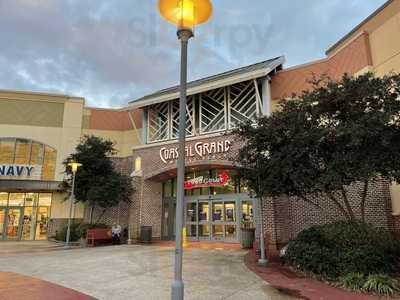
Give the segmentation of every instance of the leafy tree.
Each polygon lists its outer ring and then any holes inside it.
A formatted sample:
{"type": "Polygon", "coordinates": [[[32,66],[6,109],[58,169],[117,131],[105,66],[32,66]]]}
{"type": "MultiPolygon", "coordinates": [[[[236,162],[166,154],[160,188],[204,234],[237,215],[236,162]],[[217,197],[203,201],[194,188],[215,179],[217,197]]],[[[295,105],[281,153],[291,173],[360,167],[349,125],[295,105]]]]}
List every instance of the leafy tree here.
{"type": "Polygon", "coordinates": [[[355,219],[356,215],[349,199],[349,186],[356,183],[363,185],[360,193],[361,220],[365,219],[365,207],[370,181],[381,178],[400,183],[400,75],[393,74],[379,78],[370,73],[356,77],[345,76],[337,82],[326,78],[312,81],[313,89],[280,102],[280,110],[269,117],[261,117],[253,124],[249,123],[243,124],[236,130],[236,134],[245,141],[244,146],[240,151],[237,160],[241,166],[239,173],[247,182],[250,188],[261,196],[273,197],[283,195],[297,197],[324,211],[316,200],[315,196],[327,197],[347,219],[355,219]]]}
{"type": "MultiPolygon", "coordinates": [[[[71,175],[73,171],[68,167],[68,163],[72,160],[76,161],[82,164],[76,175],[76,182],[75,195],[78,202],[86,203],[90,209],[90,223],[93,224],[93,213],[96,207],[102,208],[103,212],[100,217],[105,213],[106,209],[117,205],[121,202],[128,202],[133,191],[130,178],[117,172],[110,157],[116,152],[111,141],[93,136],[84,136],[80,143],[76,148],[76,152],[70,155],[64,162],[66,175],[71,175]]],[[[67,176],[63,183],[64,189],[70,189],[72,182],[72,176],[67,176]]]]}

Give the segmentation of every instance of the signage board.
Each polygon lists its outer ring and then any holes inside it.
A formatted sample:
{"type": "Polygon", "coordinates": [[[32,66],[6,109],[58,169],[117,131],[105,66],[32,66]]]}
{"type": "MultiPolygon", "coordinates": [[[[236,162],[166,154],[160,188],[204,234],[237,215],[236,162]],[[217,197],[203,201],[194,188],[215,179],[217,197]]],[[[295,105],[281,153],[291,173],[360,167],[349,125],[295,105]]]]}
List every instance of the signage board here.
{"type": "Polygon", "coordinates": [[[229,181],[230,178],[228,173],[227,172],[223,172],[217,175],[217,177],[213,178],[208,177],[204,176],[200,176],[190,180],[184,182],[184,189],[186,190],[190,190],[198,188],[211,187],[222,187],[227,185],[229,181]]]}
{"type": "Polygon", "coordinates": [[[42,166],[38,165],[22,165],[12,164],[10,165],[0,165],[0,179],[17,179],[36,180],[40,180],[41,178],[42,170],[42,166]]]}
{"type": "MultiPolygon", "coordinates": [[[[225,141],[211,142],[207,143],[201,142],[191,145],[186,146],[185,150],[186,158],[195,158],[193,157],[201,158],[205,158],[210,155],[221,154],[227,153],[231,149],[232,143],[230,140],[223,140],[225,141]]],[[[159,155],[161,159],[164,163],[168,163],[177,160],[179,156],[178,151],[178,147],[172,147],[168,148],[164,147],[160,149],[159,155]]]]}

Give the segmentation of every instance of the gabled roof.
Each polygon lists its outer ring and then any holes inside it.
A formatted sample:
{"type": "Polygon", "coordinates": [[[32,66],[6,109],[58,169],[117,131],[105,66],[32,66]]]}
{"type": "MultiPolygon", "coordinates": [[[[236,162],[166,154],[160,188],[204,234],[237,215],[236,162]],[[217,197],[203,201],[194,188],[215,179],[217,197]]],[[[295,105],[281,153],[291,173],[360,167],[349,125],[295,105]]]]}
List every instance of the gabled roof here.
{"type": "MultiPolygon", "coordinates": [[[[190,95],[225,86],[244,81],[265,76],[278,69],[281,69],[285,61],[285,57],[282,56],[264,61],[215,75],[196,80],[188,83],[188,95],[190,95]]],[[[175,99],[179,98],[179,85],[161,90],[133,101],[129,102],[130,108],[138,108],[175,99]]]]}

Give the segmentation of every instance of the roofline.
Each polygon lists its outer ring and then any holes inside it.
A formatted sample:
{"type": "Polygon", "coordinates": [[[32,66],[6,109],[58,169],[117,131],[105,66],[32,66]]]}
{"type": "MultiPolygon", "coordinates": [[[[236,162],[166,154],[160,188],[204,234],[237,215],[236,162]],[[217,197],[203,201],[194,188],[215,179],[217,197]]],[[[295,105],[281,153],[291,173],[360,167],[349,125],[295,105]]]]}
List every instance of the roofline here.
{"type": "MultiPolygon", "coordinates": [[[[276,58],[275,66],[262,69],[245,72],[239,74],[235,74],[225,78],[218,78],[218,77],[230,72],[246,68],[246,67],[242,67],[237,69],[230,70],[219,74],[210,76],[193,81],[189,82],[188,85],[189,85],[197,81],[206,80],[213,77],[216,77],[214,81],[210,82],[206,82],[196,86],[188,88],[187,92],[187,96],[213,89],[252,79],[261,77],[266,76],[276,69],[278,67],[284,64],[286,60],[284,56],[281,56],[276,58]]],[[[173,91],[162,94],[157,94],[157,92],[153,95],[145,96],[140,99],[129,102],[128,105],[131,109],[139,108],[162,102],[168,101],[179,98],[180,91],[179,90],[173,91]]],[[[163,90],[172,89],[180,86],[174,86],[163,90]]],[[[249,65],[247,67],[254,65],[255,65],[260,63],[249,65]]],[[[159,91],[161,92],[164,90],[159,91]]]]}
{"type": "Polygon", "coordinates": [[[328,55],[332,52],[341,44],[349,38],[363,26],[367,23],[373,18],[381,12],[388,6],[396,0],[389,0],[386,2],[376,10],[359,24],[337,42],[333,45],[327,50],[326,50],[325,54],[328,55]]]}
{"type": "Polygon", "coordinates": [[[73,96],[65,94],[57,93],[56,93],[36,92],[20,90],[14,90],[0,89],[0,93],[12,93],[24,95],[46,96],[55,97],[61,97],[65,98],[76,99],[85,100],[85,98],[83,97],[73,96]]]}

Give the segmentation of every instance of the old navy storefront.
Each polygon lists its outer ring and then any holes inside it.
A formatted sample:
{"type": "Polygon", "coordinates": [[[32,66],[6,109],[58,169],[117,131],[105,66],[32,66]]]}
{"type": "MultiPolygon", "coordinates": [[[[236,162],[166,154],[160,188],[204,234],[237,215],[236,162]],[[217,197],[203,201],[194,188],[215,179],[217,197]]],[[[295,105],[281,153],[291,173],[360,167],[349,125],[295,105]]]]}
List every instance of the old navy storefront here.
{"type": "Polygon", "coordinates": [[[47,239],[47,234],[48,224],[50,217],[53,195],[52,191],[58,189],[58,184],[53,181],[54,177],[56,158],[56,150],[42,143],[32,140],[16,138],[0,138],[0,145],[0,241],[5,240],[40,240],[47,239]]]}

